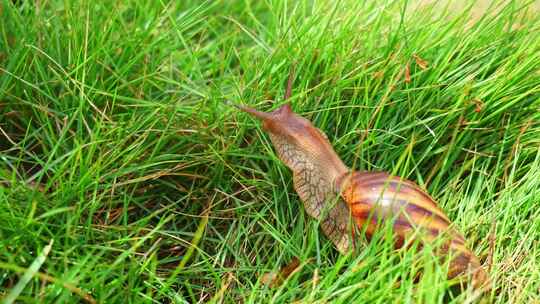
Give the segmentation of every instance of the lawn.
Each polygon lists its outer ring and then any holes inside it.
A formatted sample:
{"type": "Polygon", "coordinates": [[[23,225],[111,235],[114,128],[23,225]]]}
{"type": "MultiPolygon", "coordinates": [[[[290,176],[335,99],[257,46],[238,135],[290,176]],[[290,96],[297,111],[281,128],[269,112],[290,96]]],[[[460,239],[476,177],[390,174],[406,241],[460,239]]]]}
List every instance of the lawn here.
{"type": "Polygon", "coordinates": [[[480,12],[468,1],[455,2],[450,6],[391,0],[371,1],[158,1],[0,1],[0,298],[23,303],[205,303],[468,303],[477,301],[499,303],[540,303],[540,17],[531,1],[500,1],[480,12]],[[306,212],[293,188],[291,172],[279,160],[259,122],[227,105],[226,100],[268,111],[282,105],[288,77],[292,75],[291,107],[326,133],[345,164],[357,170],[388,171],[415,181],[436,199],[489,272],[494,288],[483,296],[470,289],[460,292],[451,288],[442,265],[429,253],[395,250],[383,234],[354,255],[341,256],[306,212]],[[284,282],[269,283],[267,279],[298,260],[298,266],[284,282]],[[420,268],[424,274],[414,282],[420,268]]]}

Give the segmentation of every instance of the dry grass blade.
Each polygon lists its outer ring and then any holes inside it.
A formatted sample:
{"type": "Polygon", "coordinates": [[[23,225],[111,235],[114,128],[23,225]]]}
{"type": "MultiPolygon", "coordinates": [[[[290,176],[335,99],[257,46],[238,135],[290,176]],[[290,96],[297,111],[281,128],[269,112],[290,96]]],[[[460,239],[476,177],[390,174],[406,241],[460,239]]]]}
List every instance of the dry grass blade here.
{"type": "Polygon", "coordinates": [[[415,54],[414,53],[413,58],[414,58],[416,63],[422,70],[426,70],[428,67],[428,62],[423,59],[417,55],[415,54]]]}
{"type": "Polygon", "coordinates": [[[300,260],[295,256],[288,264],[282,267],[279,271],[275,272],[270,272],[263,274],[261,280],[263,284],[268,286],[272,288],[278,287],[295,271],[300,268],[300,260]]]}
{"type": "Polygon", "coordinates": [[[405,72],[404,70],[405,76],[405,80],[404,78],[405,83],[410,83],[411,81],[410,68],[408,62],[405,67],[405,72]]]}
{"type": "Polygon", "coordinates": [[[222,303],[223,299],[224,296],[226,291],[229,287],[234,277],[233,277],[232,273],[228,273],[226,279],[219,290],[214,296],[208,303],[222,303]]]}

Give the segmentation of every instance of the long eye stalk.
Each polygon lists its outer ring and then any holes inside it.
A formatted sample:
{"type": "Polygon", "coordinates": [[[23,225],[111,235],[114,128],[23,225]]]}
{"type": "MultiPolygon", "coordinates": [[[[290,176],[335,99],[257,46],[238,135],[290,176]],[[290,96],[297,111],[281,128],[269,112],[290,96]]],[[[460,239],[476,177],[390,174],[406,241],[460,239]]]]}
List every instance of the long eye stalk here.
{"type": "Polygon", "coordinates": [[[244,112],[251,114],[251,115],[263,120],[266,119],[270,119],[272,115],[268,113],[259,111],[247,106],[237,104],[227,101],[225,103],[231,106],[233,106],[239,109],[244,112]]]}

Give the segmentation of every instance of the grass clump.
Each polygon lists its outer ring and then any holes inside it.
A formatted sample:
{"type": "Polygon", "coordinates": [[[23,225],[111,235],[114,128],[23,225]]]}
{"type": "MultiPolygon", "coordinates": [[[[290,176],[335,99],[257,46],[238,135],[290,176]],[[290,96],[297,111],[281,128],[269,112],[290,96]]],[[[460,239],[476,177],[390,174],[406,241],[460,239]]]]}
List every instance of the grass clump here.
{"type": "Polygon", "coordinates": [[[473,290],[451,295],[442,268],[427,254],[420,260],[433,268],[417,283],[413,282],[418,260],[406,252],[395,252],[387,241],[369,243],[358,257],[340,257],[318,228],[318,223],[306,216],[294,191],[290,172],[280,163],[257,123],[222,103],[232,99],[267,111],[281,102],[291,66],[296,69],[291,100],[294,109],[327,133],[343,161],[359,170],[387,170],[419,182],[434,196],[490,270],[495,289],[485,297],[496,303],[540,301],[540,212],[537,207],[540,197],[540,51],[539,18],[532,6],[516,1],[497,2],[480,15],[472,4],[457,10],[440,5],[425,5],[404,1],[229,1],[172,3],[130,0],[126,1],[80,1],[0,2],[0,296],[11,294],[15,285],[20,302],[70,302],[86,300],[111,303],[140,302],[346,302],[390,302],[459,303],[476,299],[473,290]],[[301,266],[282,286],[271,288],[263,284],[263,273],[279,269],[297,257],[301,266]],[[50,242],[52,247],[31,279],[20,289],[20,279],[50,242]]]}

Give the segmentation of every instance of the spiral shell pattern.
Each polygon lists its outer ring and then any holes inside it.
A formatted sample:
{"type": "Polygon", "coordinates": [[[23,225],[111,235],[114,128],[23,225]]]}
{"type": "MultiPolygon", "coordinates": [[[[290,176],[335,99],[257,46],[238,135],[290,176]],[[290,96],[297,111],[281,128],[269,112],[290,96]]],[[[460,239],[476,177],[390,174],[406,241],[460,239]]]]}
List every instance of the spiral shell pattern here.
{"type": "Polygon", "coordinates": [[[337,187],[341,190],[341,194],[351,211],[352,216],[361,232],[363,230],[368,241],[384,225],[390,224],[394,235],[395,248],[401,248],[412,240],[419,239],[420,247],[427,242],[437,245],[437,254],[442,257],[451,257],[448,278],[452,278],[465,274],[472,274],[474,286],[482,285],[488,279],[478,259],[466,246],[464,238],[456,229],[452,227],[449,219],[430,196],[414,183],[383,172],[355,172],[346,174],[338,180],[337,187]]]}

